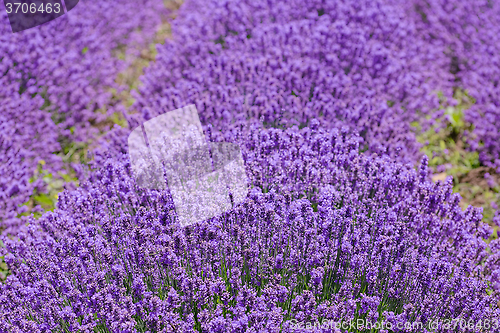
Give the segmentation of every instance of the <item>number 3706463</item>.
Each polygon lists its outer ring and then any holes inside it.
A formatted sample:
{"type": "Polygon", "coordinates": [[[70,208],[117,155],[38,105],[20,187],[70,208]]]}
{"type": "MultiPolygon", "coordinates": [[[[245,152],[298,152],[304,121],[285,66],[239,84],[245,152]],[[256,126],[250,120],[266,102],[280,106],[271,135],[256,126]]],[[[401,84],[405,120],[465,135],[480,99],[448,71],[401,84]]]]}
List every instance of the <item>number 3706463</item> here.
{"type": "Polygon", "coordinates": [[[18,2],[14,3],[6,3],[6,10],[8,14],[15,13],[21,13],[21,12],[25,14],[30,13],[34,14],[39,13],[56,13],[56,14],[61,12],[61,5],[58,3],[53,4],[51,3],[45,3],[47,4],[42,3],[38,6],[34,3],[29,4],[27,3],[18,2]]]}

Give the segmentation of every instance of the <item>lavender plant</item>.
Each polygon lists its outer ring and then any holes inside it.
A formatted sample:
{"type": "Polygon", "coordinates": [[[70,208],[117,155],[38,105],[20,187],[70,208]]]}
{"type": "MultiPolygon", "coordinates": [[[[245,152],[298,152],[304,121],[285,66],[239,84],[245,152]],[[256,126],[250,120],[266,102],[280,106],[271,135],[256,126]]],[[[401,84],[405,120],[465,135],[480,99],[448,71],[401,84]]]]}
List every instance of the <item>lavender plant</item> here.
{"type": "Polygon", "coordinates": [[[308,1],[306,6],[300,1],[226,1],[223,6],[217,1],[188,1],[180,8],[178,17],[173,23],[173,39],[160,48],[156,62],[146,72],[136,96],[136,110],[143,113],[146,119],[191,103],[196,103],[203,124],[212,124],[217,130],[225,130],[231,123],[256,120],[272,127],[306,126],[313,119],[318,119],[325,128],[346,126],[359,133],[364,140],[361,149],[369,152],[386,153],[405,162],[419,161],[418,145],[410,126],[411,121],[418,121],[431,110],[439,108],[438,90],[452,98],[453,75],[448,70],[449,59],[442,53],[442,48],[431,46],[419,32],[415,23],[408,19],[403,7],[390,1],[308,1]]]}
{"type": "MultiPolygon", "coordinates": [[[[255,127],[245,134],[236,128],[226,133],[212,131],[210,136],[241,144],[252,190],[249,197],[224,215],[183,228],[177,223],[169,191],[142,190],[134,183],[127,155],[118,153],[122,148],[117,144],[112,157],[97,157],[102,169],[92,172],[81,188],[63,193],[54,212],[46,213],[15,240],[4,237],[6,261],[13,271],[1,289],[0,308],[2,331],[64,332],[292,332],[291,320],[310,321],[325,319],[344,321],[361,319],[399,323],[461,318],[475,322],[496,319],[499,314],[499,242],[485,243],[492,229],[481,223],[481,211],[471,207],[464,213],[458,205],[459,196],[452,193],[450,179],[436,184],[428,181],[425,158],[418,170],[383,157],[359,155],[359,137],[349,135],[348,129],[324,131],[313,121],[310,128],[281,130],[255,127]]],[[[435,332],[448,331],[442,327],[435,332]]]]}
{"type": "Polygon", "coordinates": [[[23,221],[15,218],[27,208],[20,206],[39,190],[43,192],[43,182],[40,178],[30,182],[41,160],[46,171],[55,175],[64,171],[62,159],[54,153],[64,154],[79,142],[86,142],[97,133],[96,125],[117,110],[110,89],[123,89],[113,82],[118,73],[125,68],[139,49],[153,34],[165,11],[162,1],[155,0],[135,1],[83,1],[67,15],[57,20],[20,33],[12,33],[5,9],[0,10],[0,129],[1,133],[0,154],[2,176],[0,180],[0,229],[13,233],[23,221]],[[118,58],[120,49],[124,56],[122,60],[118,58]]]}

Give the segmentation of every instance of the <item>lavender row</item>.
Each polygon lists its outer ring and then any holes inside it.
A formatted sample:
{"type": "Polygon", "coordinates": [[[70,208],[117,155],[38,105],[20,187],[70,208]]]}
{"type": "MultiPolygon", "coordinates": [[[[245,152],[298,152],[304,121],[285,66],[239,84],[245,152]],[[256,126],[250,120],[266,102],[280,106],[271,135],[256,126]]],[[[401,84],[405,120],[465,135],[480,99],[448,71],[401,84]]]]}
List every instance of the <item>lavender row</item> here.
{"type": "Polygon", "coordinates": [[[347,126],[363,138],[361,149],[396,157],[405,162],[417,162],[419,158],[418,145],[410,126],[411,121],[419,121],[439,107],[438,90],[448,97],[452,96],[453,76],[448,69],[450,60],[444,56],[443,49],[429,44],[406,13],[404,8],[388,1],[310,1],[305,5],[299,1],[269,1],[226,1],[223,7],[216,1],[186,1],[173,24],[173,39],[160,48],[156,63],[148,69],[142,80],[144,85],[138,90],[136,108],[147,118],[192,103],[197,105],[202,123],[210,124],[221,130],[238,121],[255,120],[274,127],[305,126],[313,119],[319,119],[324,128],[347,126]]]}
{"type": "MultiPolygon", "coordinates": [[[[389,159],[358,154],[360,137],[350,135],[348,129],[325,131],[315,122],[300,131],[297,127],[286,130],[253,128],[244,134],[236,128],[225,134],[224,140],[241,144],[251,193],[244,202],[223,215],[185,228],[180,228],[168,190],[140,190],[132,177],[124,139],[118,135],[111,156],[96,156],[98,170],[92,171],[80,189],[62,193],[56,211],[45,214],[15,240],[3,237],[6,247],[5,259],[13,271],[1,287],[0,310],[2,330],[12,332],[86,331],[127,332],[276,332],[292,332],[291,321],[312,322],[324,320],[345,321],[360,319],[373,322],[385,320],[391,324],[461,318],[474,321],[495,320],[500,314],[498,307],[500,284],[499,240],[486,244],[491,228],[481,223],[481,210],[470,207],[465,213],[459,206],[459,195],[453,194],[450,181],[435,184],[427,180],[426,159],[417,170],[389,159]]],[[[212,140],[222,139],[222,134],[211,133],[212,140]]]]}
{"type": "Polygon", "coordinates": [[[470,132],[466,133],[467,141],[472,151],[478,151],[481,162],[495,168],[500,168],[500,91],[499,87],[500,71],[500,3],[493,1],[450,1],[438,0],[424,1],[416,0],[411,2],[413,7],[408,10],[409,16],[413,18],[421,35],[426,37],[429,44],[443,49],[445,56],[450,59],[449,70],[454,76],[454,86],[466,90],[474,100],[474,104],[465,112],[465,120],[471,123],[473,128],[470,132]]]}
{"type": "Polygon", "coordinates": [[[174,39],[160,49],[156,63],[148,69],[143,79],[144,86],[138,90],[136,107],[146,118],[196,102],[202,122],[223,130],[231,123],[243,120],[256,120],[273,127],[304,126],[316,117],[325,128],[345,126],[360,134],[364,141],[361,147],[363,151],[385,153],[404,162],[417,162],[420,157],[414,131],[410,124],[416,120],[427,130],[444,112],[441,107],[456,104],[453,95],[456,89],[467,91],[476,102],[466,113],[466,120],[472,124],[473,130],[466,133],[469,149],[479,151],[482,163],[499,166],[500,146],[498,86],[499,5],[486,1],[354,1],[310,1],[305,5],[299,1],[225,1],[223,6],[219,1],[192,1],[185,2],[173,24],[174,39]],[[441,106],[438,96],[441,92],[447,104],[441,106]]]}
{"type": "Polygon", "coordinates": [[[0,184],[0,215],[1,227],[7,228],[16,223],[15,216],[23,210],[18,205],[25,203],[36,187],[43,184],[39,182],[29,183],[39,161],[43,160],[48,171],[53,172],[62,171],[62,160],[52,154],[61,150],[60,142],[85,142],[96,134],[96,128],[91,125],[100,122],[114,112],[111,89],[123,89],[115,84],[116,75],[124,69],[148,39],[152,37],[165,11],[162,1],[156,0],[132,1],[93,1],[83,0],[71,12],[49,23],[18,33],[12,33],[3,4],[0,11],[0,98],[0,124],[1,134],[0,149],[2,177],[0,184]],[[119,50],[126,50],[124,60],[118,59],[119,50]]]}

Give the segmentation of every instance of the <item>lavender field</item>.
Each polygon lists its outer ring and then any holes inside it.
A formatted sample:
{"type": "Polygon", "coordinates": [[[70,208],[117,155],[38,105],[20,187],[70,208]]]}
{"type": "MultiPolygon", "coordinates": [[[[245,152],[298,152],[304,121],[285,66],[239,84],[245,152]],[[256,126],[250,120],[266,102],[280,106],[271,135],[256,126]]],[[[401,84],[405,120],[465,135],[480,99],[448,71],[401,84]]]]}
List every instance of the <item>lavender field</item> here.
{"type": "MultiPolygon", "coordinates": [[[[6,5],[0,3],[0,332],[358,332],[500,332],[500,2],[493,0],[169,0],[82,0],[68,13],[44,24],[13,34],[6,5]],[[196,108],[206,144],[231,144],[238,148],[244,165],[246,194],[224,212],[187,225],[182,222],[172,183],[166,188],[144,188],[138,180],[129,145],[131,132],[167,113],[191,105],[196,108]]],[[[209,210],[200,200],[195,210],[209,210]]]]}

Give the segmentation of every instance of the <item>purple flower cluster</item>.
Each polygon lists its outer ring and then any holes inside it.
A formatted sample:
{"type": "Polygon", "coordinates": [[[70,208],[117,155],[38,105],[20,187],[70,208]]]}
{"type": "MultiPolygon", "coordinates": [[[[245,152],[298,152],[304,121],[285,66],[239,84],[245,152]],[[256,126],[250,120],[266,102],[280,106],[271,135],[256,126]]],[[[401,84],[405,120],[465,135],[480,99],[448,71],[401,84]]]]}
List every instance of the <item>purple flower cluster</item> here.
{"type": "Polygon", "coordinates": [[[441,48],[435,48],[426,41],[413,21],[408,19],[403,7],[386,0],[368,1],[309,1],[305,4],[299,1],[230,1],[186,1],[173,24],[173,39],[160,48],[156,63],[148,68],[143,79],[144,84],[136,95],[136,107],[146,118],[193,103],[197,106],[202,122],[223,130],[233,122],[255,120],[274,127],[306,126],[313,119],[318,119],[325,128],[348,126],[354,132],[359,132],[363,140],[362,149],[380,153],[384,152],[403,161],[419,161],[418,145],[409,124],[439,107],[438,90],[451,98],[453,77],[448,68],[448,60],[442,53],[441,48]]]}
{"type": "Polygon", "coordinates": [[[221,129],[238,120],[259,119],[269,126],[307,125],[311,119],[317,118],[325,128],[348,126],[365,140],[361,149],[376,153],[384,152],[403,161],[419,161],[418,147],[410,123],[417,120],[426,130],[441,113],[438,92],[442,92],[449,105],[454,105],[453,92],[457,89],[466,90],[476,103],[465,113],[465,119],[473,125],[474,130],[466,135],[471,150],[479,150],[482,163],[500,166],[500,132],[497,125],[500,120],[500,97],[498,88],[500,39],[500,4],[490,1],[450,1],[446,0],[420,1],[379,0],[375,1],[310,1],[306,2],[274,0],[270,1],[202,1],[192,0],[185,3],[173,25],[174,39],[160,49],[156,64],[148,70],[143,80],[144,84],[137,95],[136,108],[148,117],[192,103],[196,104],[203,122],[221,129]]]}
{"type": "MultiPolygon", "coordinates": [[[[126,114],[130,129],[159,114],[195,103],[208,141],[236,143],[241,149],[251,191],[245,200],[224,214],[184,227],[180,225],[169,190],[141,189],[133,178],[127,150],[127,128],[114,128],[103,141],[88,172],[81,171],[81,187],[61,193],[55,210],[33,220],[13,238],[3,234],[0,252],[12,272],[0,287],[0,332],[294,332],[291,320],[303,322],[364,320],[397,324],[439,320],[492,321],[500,317],[500,240],[487,241],[493,230],[483,222],[480,208],[460,209],[460,195],[452,193],[452,179],[431,183],[426,159],[421,160],[410,122],[431,122],[439,106],[438,90],[451,101],[455,88],[467,89],[477,102],[466,114],[476,127],[469,137],[472,148],[480,150],[483,162],[496,163],[498,131],[490,133],[490,123],[498,119],[496,37],[487,38],[486,29],[497,31],[498,6],[485,1],[469,4],[439,0],[310,1],[282,0],[187,0],[174,23],[174,39],[161,46],[155,63],[147,70],[134,107],[137,113],[126,114]]],[[[142,42],[135,30],[151,31],[161,18],[161,0],[83,2],[67,15],[44,26],[15,34],[5,34],[8,28],[0,25],[0,97],[7,102],[0,104],[0,215],[8,227],[22,209],[18,207],[41,182],[28,182],[40,158],[56,171],[62,163],[52,153],[58,151],[61,137],[80,142],[95,134],[91,126],[116,110],[108,88],[120,89],[113,80],[129,59],[118,61],[113,52],[126,44],[132,56],[142,42]]],[[[500,333],[500,326],[487,330],[500,333]]],[[[443,326],[434,332],[449,332],[443,326]]],[[[479,332],[470,327],[460,331],[479,332]]],[[[500,223],[498,211],[493,221],[500,223]]]]}
{"type": "Polygon", "coordinates": [[[141,190],[133,180],[127,155],[119,151],[125,147],[117,145],[112,157],[98,159],[101,169],[91,171],[87,181],[79,189],[62,193],[55,212],[46,213],[15,240],[4,237],[5,259],[12,271],[5,284],[0,286],[0,332],[33,332],[292,332],[291,321],[352,320],[388,321],[393,324],[437,319],[492,320],[500,315],[498,306],[500,285],[499,241],[485,244],[491,228],[482,224],[480,210],[471,207],[463,213],[459,206],[460,195],[453,194],[450,180],[435,184],[427,180],[426,159],[417,170],[384,157],[358,154],[360,137],[350,135],[348,129],[325,131],[313,120],[311,126],[300,130],[295,126],[287,130],[252,127],[245,132],[235,127],[224,133],[213,131],[209,134],[212,140],[239,143],[245,159],[251,192],[246,200],[223,215],[181,229],[168,191],[141,190]]]}
{"type": "Polygon", "coordinates": [[[60,143],[62,139],[66,141],[85,141],[94,135],[97,130],[90,124],[100,122],[115,111],[111,97],[110,88],[120,89],[115,82],[116,76],[145,42],[152,37],[165,11],[161,0],[128,1],[96,1],[82,0],[71,12],[49,23],[18,33],[12,33],[4,6],[0,6],[0,119],[0,226],[9,228],[14,222],[13,218],[22,211],[18,206],[27,200],[39,182],[28,183],[40,159],[46,162],[45,168],[51,171],[61,170],[61,161],[52,154],[61,150],[60,143]],[[123,61],[117,58],[118,49],[125,47],[127,55],[123,61]]]}

